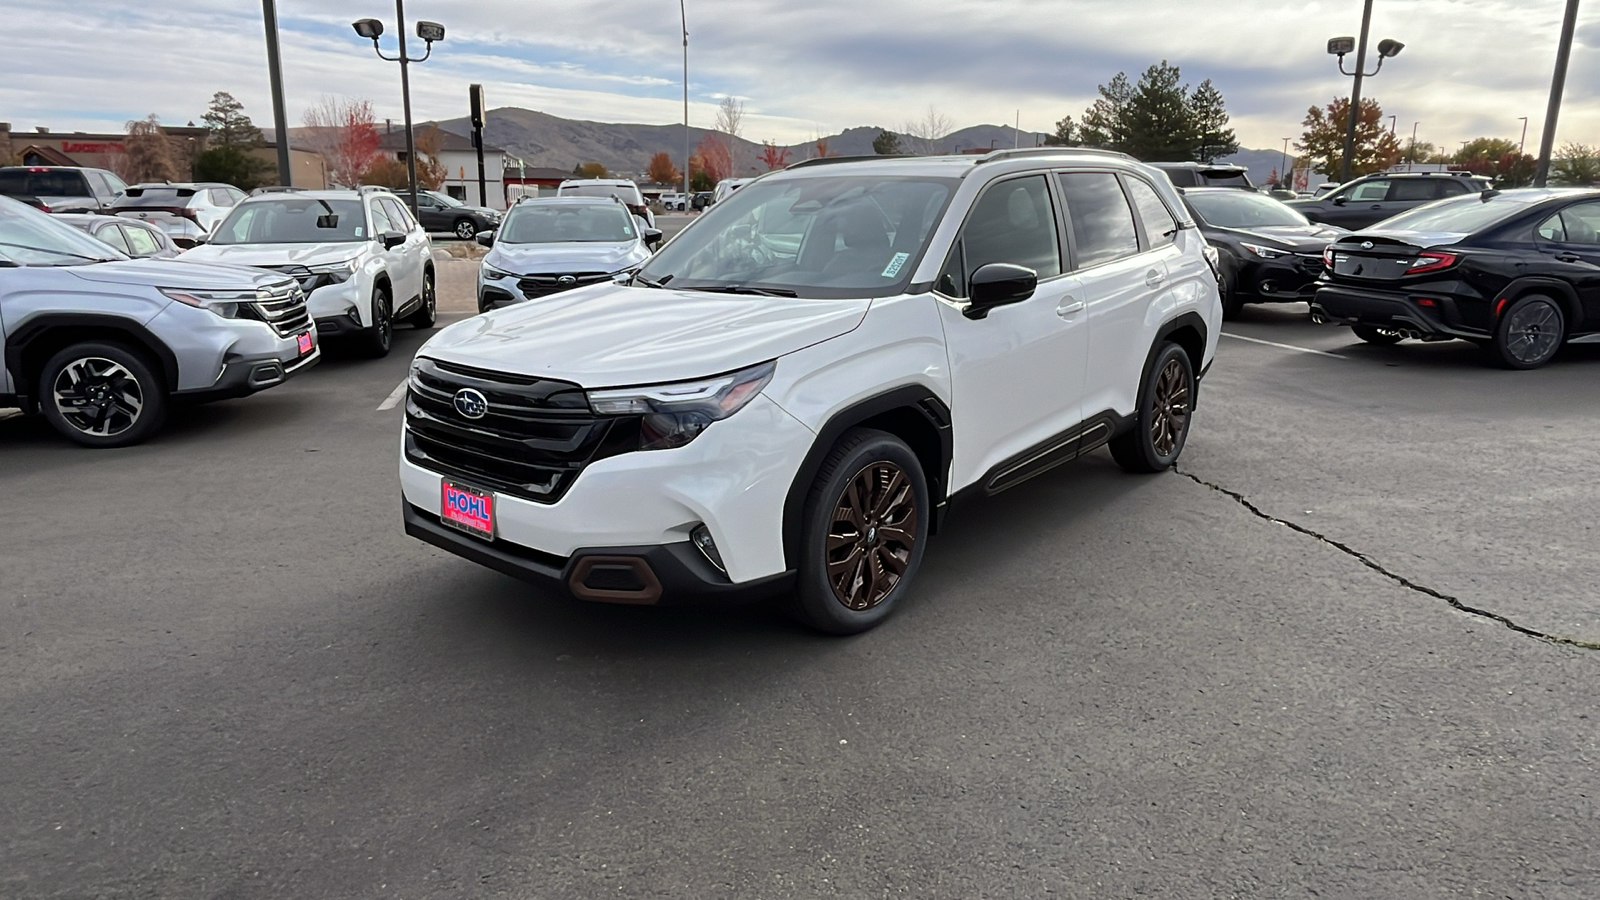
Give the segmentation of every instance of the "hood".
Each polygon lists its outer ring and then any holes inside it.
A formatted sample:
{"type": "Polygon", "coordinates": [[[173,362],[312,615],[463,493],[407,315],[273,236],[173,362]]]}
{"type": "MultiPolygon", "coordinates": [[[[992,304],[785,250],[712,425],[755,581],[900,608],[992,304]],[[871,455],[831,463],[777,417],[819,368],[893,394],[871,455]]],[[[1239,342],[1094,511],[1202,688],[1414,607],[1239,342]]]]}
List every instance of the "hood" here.
{"type": "Polygon", "coordinates": [[[202,290],[250,290],[277,284],[287,280],[285,276],[256,269],[225,265],[200,264],[174,259],[135,259],[71,267],[64,269],[85,280],[124,285],[133,284],[155,287],[178,287],[202,290]]]}
{"type": "Polygon", "coordinates": [[[638,240],[618,243],[567,242],[561,243],[514,244],[497,243],[483,259],[486,264],[517,275],[589,272],[612,273],[629,267],[649,258],[649,252],[638,240]]]}
{"type": "Polygon", "coordinates": [[[1265,226],[1253,228],[1236,228],[1218,229],[1241,239],[1289,249],[1320,253],[1326,245],[1348,234],[1347,229],[1315,223],[1305,225],[1265,226]]]}
{"type": "Polygon", "coordinates": [[[220,263],[243,266],[321,265],[338,263],[356,256],[368,249],[373,243],[361,240],[328,243],[240,244],[204,244],[183,252],[180,258],[186,261],[220,263]]]}
{"type": "Polygon", "coordinates": [[[1369,237],[1412,245],[1419,248],[1424,248],[1442,245],[1454,244],[1470,236],[1466,233],[1423,231],[1389,230],[1375,228],[1361,231],[1351,236],[1351,240],[1359,244],[1360,240],[1369,237]]]}
{"type": "Polygon", "coordinates": [[[849,332],[859,325],[871,304],[871,299],[827,300],[734,295],[633,287],[608,283],[564,292],[468,319],[443,329],[419,350],[420,355],[465,366],[571,381],[590,389],[689,380],[758,364],[849,332]]]}

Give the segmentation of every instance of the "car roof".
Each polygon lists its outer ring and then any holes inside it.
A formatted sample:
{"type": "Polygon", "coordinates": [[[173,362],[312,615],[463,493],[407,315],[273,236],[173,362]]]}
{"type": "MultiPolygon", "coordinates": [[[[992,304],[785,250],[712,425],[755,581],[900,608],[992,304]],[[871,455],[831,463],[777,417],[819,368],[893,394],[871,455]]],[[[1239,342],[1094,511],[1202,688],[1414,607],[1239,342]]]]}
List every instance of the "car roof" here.
{"type": "Polygon", "coordinates": [[[974,172],[999,174],[1065,165],[1110,166],[1135,171],[1145,165],[1127,154],[1091,148],[1029,148],[993,151],[982,155],[968,154],[929,156],[886,156],[836,157],[808,160],[759,176],[752,180],[866,172],[894,176],[920,175],[963,179],[974,172]]]}
{"type": "Polygon", "coordinates": [[[590,178],[580,178],[576,179],[566,179],[561,182],[562,186],[568,185],[589,184],[612,186],[623,185],[636,185],[636,183],[630,179],[590,178]]]}
{"type": "Polygon", "coordinates": [[[346,200],[359,199],[363,196],[371,194],[394,196],[392,192],[386,189],[378,190],[330,189],[312,190],[295,190],[273,191],[249,196],[244,202],[254,202],[264,200],[279,200],[297,198],[316,200],[321,199],[333,199],[346,200]]]}
{"type": "Polygon", "coordinates": [[[1158,169],[1186,169],[1240,171],[1248,171],[1247,166],[1231,163],[1204,163],[1192,161],[1161,161],[1145,163],[1158,169]]]}
{"type": "Polygon", "coordinates": [[[525,197],[518,201],[515,206],[549,205],[556,206],[603,206],[624,205],[621,200],[615,197],[525,197]]]}

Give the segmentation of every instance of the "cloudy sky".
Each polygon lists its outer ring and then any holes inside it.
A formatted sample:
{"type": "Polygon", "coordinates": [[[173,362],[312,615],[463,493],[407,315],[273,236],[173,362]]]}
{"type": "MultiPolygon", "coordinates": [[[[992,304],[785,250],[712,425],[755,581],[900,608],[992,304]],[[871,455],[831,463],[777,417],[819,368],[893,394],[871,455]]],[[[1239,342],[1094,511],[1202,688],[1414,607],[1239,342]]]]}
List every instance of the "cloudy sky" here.
{"type": "MultiPolygon", "coordinates": [[[[1242,144],[1269,149],[1298,134],[1306,108],[1349,91],[1322,47],[1328,37],[1358,31],[1361,0],[689,0],[691,121],[709,126],[717,98],[729,94],[747,99],[747,137],[791,143],[864,123],[895,128],[935,104],[958,125],[1011,123],[1020,109],[1023,130],[1046,131],[1064,114],[1080,115],[1100,84],[1121,69],[1134,73],[1163,58],[1179,65],[1192,83],[1210,77],[1224,93],[1242,144]]],[[[198,120],[213,90],[231,91],[260,124],[271,124],[260,3],[255,0],[169,0],[133,5],[123,0],[73,0],[71,15],[43,14],[38,3],[0,0],[8,34],[0,65],[0,118],[21,132],[43,124],[55,130],[113,129],[154,111],[167,124],[198,120]]],[[[449,32],[433,59],[413,69],[413,104],[418,119],[464,115],[468,82],[483,82],[492,106],[523,106],[566,117],[618,122],[665,123],[682,120],[679,8],[670,0],[408,0],[407,16],[441,21],[449,32]]],[[[1377,0],[1372,40],[1392,36],[1408,46],[1368,87],[1406,135],[1419,120],[1419,138],[1445,146],[1482,134],[1517,139],[1528,115],[1530,151],[1537,146],[1564,0],[1377,0]]],[[[348,25],[355,17],[380,17],[393,29],[394,6],[385,0],[278,0],[291,124],[322,94],[369,98],[381,117],[401,117],[397,67],[377,60],[348,25]]],[[[1559,139],[1600,144],[1600,8],[1582,13],[1559,139]]]]}

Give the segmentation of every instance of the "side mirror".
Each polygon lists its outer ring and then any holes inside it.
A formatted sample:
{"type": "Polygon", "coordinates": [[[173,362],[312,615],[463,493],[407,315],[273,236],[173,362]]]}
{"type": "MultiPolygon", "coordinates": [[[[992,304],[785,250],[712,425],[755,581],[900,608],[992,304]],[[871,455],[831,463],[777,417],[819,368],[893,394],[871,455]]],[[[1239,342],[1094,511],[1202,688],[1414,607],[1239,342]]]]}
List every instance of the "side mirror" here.
{"type": "Polygon", "coordinates": [[[391,231],[381,234],[381,240],[385,249],[393,249],[403,244],[407,238],[406,233],[391,231]]]}
{"type": "Polygon", "coordinates": [[[1036,291],[1038,280],[1037,271],[1016,265],[1004,263],[991,263],[982,266],[973,273],[969,282],[969,305],[963,313],[969,319],[984,319],[994,307],[1018,303],[1029,299],[1036,291]]]}
{"type": "Polygon", "coordinates": [[[645,228],[641,230],[644,243],[651,251],[655,251],[660,247],[663,237],[663,232],[655,228],[645,228]]]}
{"type": "Polygon", "coordinates": [[[1332,203],[1337,206],[1343,206],[1347,204],[1349,198],[1341,195],[1331,199],[1332,203]]]}
{"type": "Polygon", "coordinates": [[[475,240],[479,245],[486,247],[493,247],[496,233],[487,230],[476,233],[475,240]]]}

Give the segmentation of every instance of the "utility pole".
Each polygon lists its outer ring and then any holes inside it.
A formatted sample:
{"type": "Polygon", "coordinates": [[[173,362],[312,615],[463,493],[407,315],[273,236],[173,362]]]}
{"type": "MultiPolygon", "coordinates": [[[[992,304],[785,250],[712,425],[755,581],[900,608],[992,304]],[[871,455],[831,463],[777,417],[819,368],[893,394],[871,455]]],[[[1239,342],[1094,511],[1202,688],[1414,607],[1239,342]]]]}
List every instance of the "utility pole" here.
{"type": "Polygon", "coordinates": [[[289,143],[279,44],[278,22],[275,7],[275,0],[263,0],[263,6],[270,87],[276,135],[276,150],[279,185],[290,186],[292,177],[289,149],[289,143]]]}
{"type": "Polygon", "coordinates": [[[409,191],[406,199],[414,217],[417,212],[417,197],[418,185],[413,123],[409,89],[409,59],[407,55],[403,0],[396,0],[397,32],[402,85],[402,94],[405,122],[405,139],[407,159],[409,191]]]}
{"type": "Polygon", "coordinates": [[[1525,144],[1529,118],[1530,117],[1524,116],[1519,118],[1522,123],[1522,133],[1519,142],[1519,155],[1525,155],[1525,144]]]}
{"type": "Polygon", "coordinates": [[[680,0],[680,13],[682,32],[683,62],[684,148],[684,168],[683,172],[684,182],[684,211],[686,212],[692,207],[690,187],[691,182],[690,161],[689,98],[688,67],[688,36],[684,0],[680,0]]]}
{"type": "Polygon", "coordinates": [[[1417,131],[1420,121],[1415,121],[1408,154],[1408,161],[1410,165],[1409,171],[1414,168],[1416,161],[1417,137],[1417,131]]]}
{"type": "MultiPolygon", "coordinates": [[[[1279,172],[1279,183],[1280,189],[1283,184],[1288,164],[1287,157],[1287,151],[1291,138],[1285,136],[1279,172]]],[[[1289,183],[1293,184],[1293,179],[1291,178],[1289,183]]]]}
{"type": "Polygon", "coordinates": [[[1579,0],[1568,0],[1560,38],[1546,118],[1544,124],[1540,155],[1537,163],[1534,184],[1539,187],[1546,186],[1557,128],[1557,124],[1568,67],[1579,4],[1579,0]]]}
{"type": "Polygon", "coordinates": [[[1353,84],[1347,114],[1347,129],[1341,162],[1341,182],[1348,182],[1351,178],[1356,131],[1360,115],[1360,104],[1373,3],[1373,0],[1364,0],[1363,17],[1358,42],[1356,70],[1353,77],[1353,84]]]}

